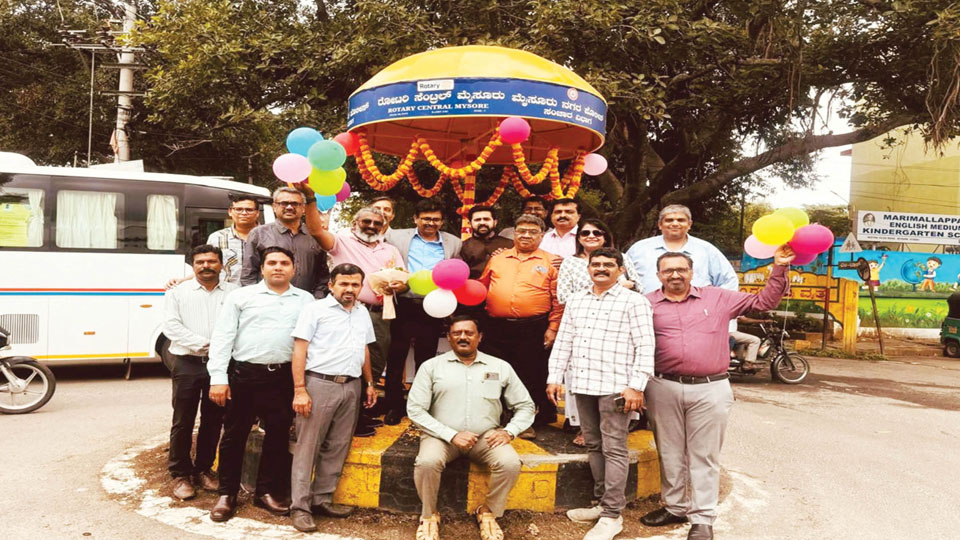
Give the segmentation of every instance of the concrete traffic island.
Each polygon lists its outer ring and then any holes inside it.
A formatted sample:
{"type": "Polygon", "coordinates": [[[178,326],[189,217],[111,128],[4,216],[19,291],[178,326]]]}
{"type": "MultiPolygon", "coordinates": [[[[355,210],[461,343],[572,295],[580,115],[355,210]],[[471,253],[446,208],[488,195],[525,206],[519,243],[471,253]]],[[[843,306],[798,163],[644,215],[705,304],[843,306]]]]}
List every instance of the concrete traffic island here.
{"type": "MultiPolygon", "coordinates": [[[[406,418],[400,425],[379,427],[375,436],[367,438],[354,438],[334,499],[338,503],[365,508],[377,508],[394,512],[419,513],[420,505],[413,479],[414,462],[418,451],[420,432],[406,418]]],[[[557,425],[537,429],[537,440],[516,439],[511,443],[520,456],[522,465],[521,474],[508,499],[507,509],[550,513],[555,511],[591,505],[593,483],[585,450],[572,444],[573,434],[563,432],[557,425]]],[[[448,465],[443,474],[439,502],[441,512],[470,512],[482,503],[490,473],[465,459],[458,459],[448,465]]],[[[638,430],[630,434],[628,440],[631,464],[627,487],[627,500],[642,499],[659,494],[659,469],[652,431],[638,430]]],[[[244,462],[243,485],[254,486],[262,434],[256,430],[250,437],[244,462]]]]}

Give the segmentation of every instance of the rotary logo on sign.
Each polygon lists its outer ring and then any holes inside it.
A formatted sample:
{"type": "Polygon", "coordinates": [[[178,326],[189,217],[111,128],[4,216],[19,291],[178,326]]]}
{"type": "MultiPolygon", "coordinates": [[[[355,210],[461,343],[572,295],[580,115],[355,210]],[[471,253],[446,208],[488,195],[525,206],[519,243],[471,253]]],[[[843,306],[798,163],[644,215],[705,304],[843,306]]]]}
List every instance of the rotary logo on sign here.
{"type": "Polygon", "coordinates": [[[568,98],[569,99],[574,101],[578,99],[579,93],[577,89],[573,88],[568,88],[566,94],[568,98]]]}

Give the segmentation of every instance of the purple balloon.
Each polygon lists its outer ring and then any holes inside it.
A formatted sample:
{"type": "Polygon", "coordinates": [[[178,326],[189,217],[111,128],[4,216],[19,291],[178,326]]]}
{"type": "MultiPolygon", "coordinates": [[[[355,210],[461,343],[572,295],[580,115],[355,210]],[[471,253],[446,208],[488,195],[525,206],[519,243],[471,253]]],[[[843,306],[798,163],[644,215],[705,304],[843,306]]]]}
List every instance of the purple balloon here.
{"type": "Polygon", "coordinates": [[[341,190],[336,194],[336,198],[337,202],[341,202],[347,199],[351,194],[351,189],[348,183],[344,182],[341,190]]]}
{"type": "Polygon", "coordinates": [[[750,235],[744,242],[744,251],[753,258],[760,259],[768,259],[773,257],[779,247],[761,243],[754,235],[750,235]]]}
{"type": "Polygon", "coordinates": [[[470,268],[464,260],[456,259],[447,259],[436,264],[432,271],[432,278],[434,282],[439,288],[451,291],[460,287],[466,282],[469,277],[470,268]]]}
{"type": "Polygon", "coordinates": [[[608,164],[606,158],[600,154],[592,153],[585,156],[584,159],[583,171],[587,174],[593,176],[599,175],[606,171],[608,164]]]}
{"type": "Polygon", "coordinates": [[[816,260],[819,255],[818,253],[796,253],[796,258],[790,263],[794,266],[800,266],[808,264],[816,260]]]}
{"type": "Polygon", "coordinates": [[[818,254],[823,252],[830,248],[834,242],[834,235],[830,229],[819,224],[809,224],[795,230],[794,236],[789,243],[795,252],[805,254],[818,254]]]}

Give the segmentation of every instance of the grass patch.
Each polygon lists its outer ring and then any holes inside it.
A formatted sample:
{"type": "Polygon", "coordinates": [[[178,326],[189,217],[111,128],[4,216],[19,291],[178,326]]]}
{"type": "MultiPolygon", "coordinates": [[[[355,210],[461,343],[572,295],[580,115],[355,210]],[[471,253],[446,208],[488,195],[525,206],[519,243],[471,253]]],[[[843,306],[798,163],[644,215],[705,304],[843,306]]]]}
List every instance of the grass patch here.
{"type": "MultiPolygon", "coordinates": [[[[882,327],[897,328],[939,328],[948,312],[948,307],[944,299],[934,298],[891,298],[881,297],[876,299],[879,318],[882,327]]],[[[865,326],[874,326],[874,321],[871,302],[869,297],[860,297],[858,308],[861,324],[865,326]]]]}

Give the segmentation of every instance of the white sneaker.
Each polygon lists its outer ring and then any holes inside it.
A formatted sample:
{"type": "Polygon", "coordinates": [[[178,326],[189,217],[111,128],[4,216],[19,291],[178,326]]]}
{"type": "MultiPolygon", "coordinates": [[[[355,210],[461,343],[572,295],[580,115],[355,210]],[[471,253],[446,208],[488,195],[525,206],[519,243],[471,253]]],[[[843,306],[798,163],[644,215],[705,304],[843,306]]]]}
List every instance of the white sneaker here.
{"type": "Polygon", "coordinates": [[[572,521],[577,523],[588,524],[594,523],[599,519],[602,512],[602,507],[598,504],[597,506],[586,508],[577,508],[569,510],[566,513],[567,517],[572,521]]]}
{"type": "Polygon", "coordinates": [[[623,520],[621,515],[616,518],[604,517],[600,518],[595,526],[585,535],[583,540],[611,540],[623,530],[623,520]]]}

